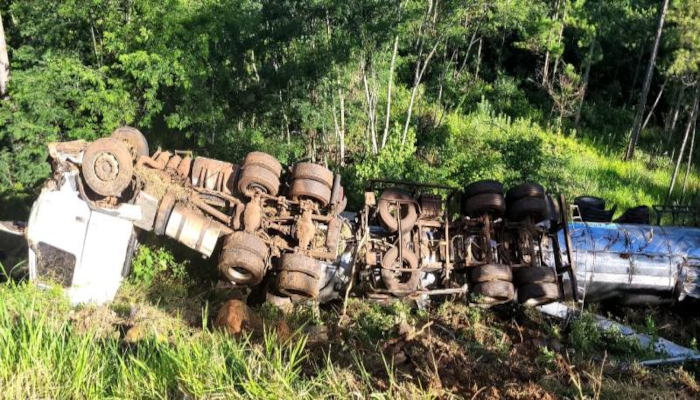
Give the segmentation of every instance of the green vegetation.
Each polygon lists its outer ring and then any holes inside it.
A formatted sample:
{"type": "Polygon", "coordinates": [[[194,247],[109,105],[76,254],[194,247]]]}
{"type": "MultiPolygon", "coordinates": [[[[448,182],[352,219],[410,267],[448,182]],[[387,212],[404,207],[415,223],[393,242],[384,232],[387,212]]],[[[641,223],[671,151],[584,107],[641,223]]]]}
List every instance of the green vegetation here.
{"type": "MultiPolygon", "coordinates": [[[[58,140],[95,139],[126,123],[144,130],[152,147],[193,148],[197,154],[235,161],[254,148],[272,153],[287,165],[308,157],[342,173],[349,193],[355,195],[366,179],[380,176],[424,180],[461,186],[478,178],[501,178],[508,184],[534,179],[569,196],[594,193],[619,207],[664,203],[672,175],[677,176],[672,202],[691,204],[700,182],[691,158],[695,153],[693,102],[698,85],[700,50],[695,33],[700,9],[695,2],[672,1],[669,7],[653,71],[639,146],[632,161],[622,161],[635,118],[660,10],[658,1],[572,1],[372,1],[172,0],[123,0],[11,1],[0,2],[9,54],[11,75],[6,96],[0,96],[0,193],[4,215],[23,216],[48,171],[45,143],[58,140]]],[[[354,197],[349,206],[357,206],[361,199],[354,197]]]]}

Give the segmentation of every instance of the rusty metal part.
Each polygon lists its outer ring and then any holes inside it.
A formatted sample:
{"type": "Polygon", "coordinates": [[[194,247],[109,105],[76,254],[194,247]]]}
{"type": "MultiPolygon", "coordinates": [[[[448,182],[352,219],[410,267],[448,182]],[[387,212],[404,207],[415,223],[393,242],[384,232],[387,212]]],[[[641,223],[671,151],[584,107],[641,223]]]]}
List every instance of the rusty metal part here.
{"type": "Polygon", "coordinates": [[[206,203],[205,201],[199,198],[193,198],[191,202],[203,211],[212,216],[218,219],[223,222],[227,225],[231,225],[231,218],[227,215],[206,203]]]}
{"type": "Polygon", "coordinates": [[[136,128],[128,126],[122,126],[113,131],[110,137],[123,142],[127,145],[133,160],[137,160],[140,156],[149,156],[149,145],[143,134],[136,128]]]}
{"type": "Polygon", "coordinates": [[[168,169],[177,170],[177,168],[182,160],[182,159],[179,155],[175,154],[170,159],[166,164],[165,168],[168,169]]]}
{"type": "Polygon", "coordinates": [[[163,170],[173,154],[167,151],[157,151],[152,157],[144,156],[139,157],[137,163],[137,167],[146,166],[158,170],[163,170]]]}
{"type": "Polygon", "coordinates": [[[258,151],[248,153],[245,158],[243,164],[244,167],[253,166],[259,166],[264,168],[268,170],[274,174],[278,179],[281,175],[282,167],[278,160],[273,156],[263,152],[256,152],[258,151]]]}
{"type": "Polygon", "coordinates": [[[189,154],[184,157],[183,157],[176,170],[177,174],[182,178],[185,178],[189,176],[192,166],[193,161],[191,156],[189,154]]]}
{"type": "Polygon", "coordinates": [[[315,225],[312,220],[311,215],[311,211],[305,210],[302,214],[301,218],[298,219],[296,225],[296,233],[300,249],[306,250],[314,237],[316,233],[316,229],[315,225]]]}
{"type": "Polygon", "coordinates": [[[90,144],[85,151],[83,157],[82,171],[85,182],[95,193],[104,196],[119,196],[129,185],[133,176],[133,163],[130,153],[124,144],[112,138],[101,138],[90,144]]]}
{"type": "Polygon", "coordinates": [[[174,193],[170,192],[166,192],[166,193],[161,200],[160,204],[157,210],[154,226],[154,232],[158,235],[164,235],[168,220],[175,204],[176,200],[174,193]]]}
{"type": "Polygon", "coordinates": [[[388,250],[383,257],[381,274],[382,280],[389,291],[398,295],[417,289],[420,281],[420,271],[418,268],[418,258],[413,251],[405,247],[401,248],[401,252],[399,252],[400,247],[396,246],[388,250]]]}
{"type": "Polygon", "coordinates": [[[229,195],[233,194],[235,180],[239,167],[231,163],[204,157],[197,157],[192,163],[191,181],[193,186],[223,193],[229,195]]]}
{"type": "Polygon", "coordinates": [[[166,235],[195,250],[208,257],[212,254],[216,245],[221,232],[221,225],[197,211],[189,209],[181,205],[175,205],[168,220],[165,231],[166,235]]]}
{"type": "Polygon", "coordinates": [[[325,244],[330,252],[336,252],[340,236],[340,232],[342,227],[342,221],[339,217],[334,217],[328,224],[325,244]]]}
{"type": "Polygon", "coordinates": [[[279,191],[280,182],[278,176],[267,168],[259,165],[246,165],[242,170],[238,182],[238,188],[240,192],[250,197],[251,197],[257,192],[262,192],[271,196],[276,196],[279,191]]]}
{"type": "Polygon", "coordinates": [[[327,206],[330,200],[331,194],[331,189],[324,184],[315,180],[305,179],[294,179],[291,185],[289,193],[292,199],[297,201],[305,199],[309,199],[315,201],[322,207],[327,206]]]}
{"type": "Polygon", "coordinates": [[[333,188],[334,180],[334,175],[332,171],[320,165],[307,162],[302,162],[294,165],[292,173],[292,179],[302,179],[313,180],[322,183],[330,189],[333,188]]]}
{"type": "Polygon", "coordinates": [[[250,202],[246,204],[244,212],[243,211],[244,228],[246,232],[251,233],[259,229],[262,223],[263,215],[263,209],[261,204],[261,200],[259,196],[255,196],[250,202]]]}
{"type": "Polygon", "coordinates": [[[382,193],[378,202],[378,209],[380,221],[390,232],[397,232],[400,225],[402,233],[408,232],[412,229],[416,222],[418,217],[418,212],[415,199],[407,192],[397,188],[389,188],[382,193]]]}
{"type": "Polygon", "coordinates": [[[264,260],[252,252],[242,248],[227,248],[223,249],[219,259],[218,268],[221,273],[229,280],[239,285],[256,285],[261,282],[265,273],[265,264],[264,260]]]}
{"type": "Polygon", "coordinates": [[[442,199],[439,195],[422,194],[419,199],[419,202],[421,206],[421,213],[420,218],[427,220],[439,218],[442,214],[442,199]]]}

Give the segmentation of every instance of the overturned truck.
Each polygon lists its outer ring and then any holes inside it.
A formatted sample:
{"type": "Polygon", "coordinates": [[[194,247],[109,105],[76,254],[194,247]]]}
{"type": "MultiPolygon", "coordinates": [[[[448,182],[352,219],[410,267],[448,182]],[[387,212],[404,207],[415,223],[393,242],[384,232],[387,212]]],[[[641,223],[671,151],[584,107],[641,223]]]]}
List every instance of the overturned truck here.
{"type": "Polygon", "coordinates": [[[260,152],[249,153],[240,165],[177,151],[157,151],[151,154],[145,138],[136,128],[120,127],[109,136],[89,143],[82,141],[55,143],[48,145],[53,173],[33,207],[26,228],[4,228],[26,236],[29,246],[30,277],[40,284],[50,281],[62,283],[74,303],[111,301],[128,269],[136,244],[135,228],[170,237],[207,257],[216,256],[221,277],[237,286],[262,290],[272,297],[293,302],[313,300],[323,302],[355,296],[382,301],[401,298],[424,302],[433,298],[463,300],[481,308],[511,302],[530,307],[565,299],[612,300],[630,303],[672,301],[699,296],[700,229],[639,225],[572,222],[563,196],[554,196],[536,183],[525,183],[506,190],[500,182],[486,180],[472,183],[459,191],[447,186],[376,179],[367,183],[362,208],[356,212],[345,212],[347,201],[339,175],[318,164],[303,161],[285,169],[273,156],[260,152]]]}

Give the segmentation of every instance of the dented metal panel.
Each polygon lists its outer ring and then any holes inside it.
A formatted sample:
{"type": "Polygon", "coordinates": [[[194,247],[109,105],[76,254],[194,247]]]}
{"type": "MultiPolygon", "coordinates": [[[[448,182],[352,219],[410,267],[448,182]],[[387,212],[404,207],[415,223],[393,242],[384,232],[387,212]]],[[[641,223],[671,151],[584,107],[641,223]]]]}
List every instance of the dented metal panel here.
{"type": "MultiPolygon", "coordinates": [[[[619,300],[626,303],[641,303],[670,301],[688,296],[700,298],[698,287],[698,267],[700,267],[700,229],[684,227],[667,227],[644,225],[606,223],[574,222],[570,225],[573,253],[577,268],[578,288],[579,294],[588,301],[619,300]]],[[[563,241],[563,231],[558,234],[563,241]]]]}

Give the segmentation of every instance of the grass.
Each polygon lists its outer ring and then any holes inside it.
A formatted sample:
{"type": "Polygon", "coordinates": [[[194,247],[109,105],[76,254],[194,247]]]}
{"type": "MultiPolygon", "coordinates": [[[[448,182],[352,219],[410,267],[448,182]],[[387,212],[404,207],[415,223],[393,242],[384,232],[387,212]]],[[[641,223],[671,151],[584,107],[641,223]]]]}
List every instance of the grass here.
{"type": "Polygon", "coordinates": [[[161,316],[165,323],[174,328],[165,333],[149,329],[142,339],[132,343],[124,341],[117,329],[104,333],[97,322],[83,323],[75,316],[86,309],[71,310],[58,288],[48,291],[36,289],[33,285],[8,283],[0,287],[0,398],[183,398],[363,398],[374,396],[379,398],[406,397],[431,397],[431,393],[409,383],[394,383],[389,365],[386,374],[389,378],[385,389],[377,389],[375,380],[366,374],[361,361],[349,368],[339,368],[328,359],[308,360],[305,335],[298,335],[287,341],[279,341],[273,332],[266,332],[260,340],[254,341],[249,337],[234,339],[204,326],[199,329],[185,329],[166,314],[161,316]]]}

